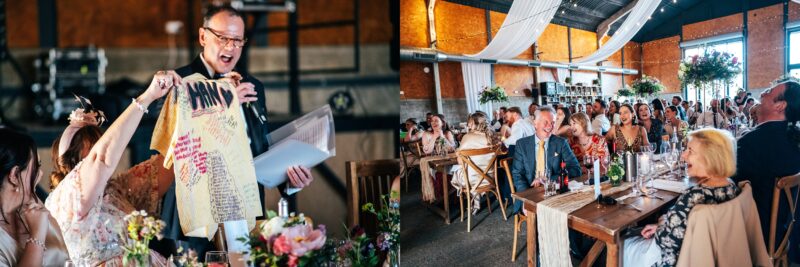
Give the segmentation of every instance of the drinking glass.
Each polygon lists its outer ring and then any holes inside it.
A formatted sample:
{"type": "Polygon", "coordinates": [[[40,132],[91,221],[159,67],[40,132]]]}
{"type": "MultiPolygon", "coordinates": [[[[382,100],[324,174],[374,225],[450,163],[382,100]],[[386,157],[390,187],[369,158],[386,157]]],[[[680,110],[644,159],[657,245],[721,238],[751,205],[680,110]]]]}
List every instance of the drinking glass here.
{"type": "Polygon", "coordinates": [[[587,177],[584,183],[585,185],[589,185],[591,180],[593,179],[592,172],[593,172],[594,162],[595,158],[590,155],[585,155],[583,158],[583,166],[586,168],[587,172],[587,177]]]}
{"type": "Polygon", "coordinates": [[[206,253],[205,261],[208,267],[228,267],[229,265],[228,257],[227,252],[223,251],[210,251],[206,253]]]}

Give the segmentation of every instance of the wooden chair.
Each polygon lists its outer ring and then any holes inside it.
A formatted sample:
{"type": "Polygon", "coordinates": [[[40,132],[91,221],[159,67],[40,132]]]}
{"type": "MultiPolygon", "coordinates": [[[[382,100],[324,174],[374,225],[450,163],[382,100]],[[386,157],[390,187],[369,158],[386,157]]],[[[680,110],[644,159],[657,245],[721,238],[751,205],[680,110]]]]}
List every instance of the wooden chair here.
{"type": "MultiPolygon", "coordinates": [[[[519,232],[523,224],[525,224],[527,217],[521,212],[514,215],[514,230],[512,250],[512,262],[515,262],[517,255],[517,244],[519,232]]],[[[511,193],[512,194],[516,193],[510,168],[513,162],[513,158],[508,157],[501,160],[500,161],[501,166],[505,169],[506,175],[508,180],[511,193]]]]}
{"type": "Polygon", "coordinates": [[[405,184],[405,189],[407,193],[408,190],[408,182],[411,170],[415,168],[419,168],[418,163],[416,164],[422,156],[421,140],[417,140],[410,142],[402,143],[400,147],[400,152],[402,163],[404,167],[403,172],[401,175],[403,179],[405,184]]]}
{"type": "Polygon", "coordinates": [[[795,216],[798,200],[792,192],[800,193],[800,173],[790,176],[783,177],[778,180],[773,191],[773,198],[771,212],[768,245],[768,252],[772,260],[774,266],[789,266],[788,258],[787,256],[788,252],[789,238],[795,222],[795,216]],[[782,237],[776,249],[776,233],[778,221],[778,211],[780,206],[781,192],[785,194],[789,209],[789,216],[791,216],[791,220],[786,231],[782,237]]]}
{"type": "MultiPolygon", "coordinates": [[[[481,178],[474,189],[476,193],[480,194],[488,192],[492,192],[497,197],[504,219],[506,216],[505,208],[497,185],[496,172],[497,174],[496,147],[487,147],[485,148],[459,150],[456,153],[464,174],[464,185],[461,189],[461,194],[459,194],[459,199],[461,218],[463,222],[464,209],[463,200],[466,194],[467,204],[467,216],[468,220],[467,231],[471,232],[472,198],[471,194],[473,187],[469,181],[469,168],[480,174],[481,178]],[[471,157],[491,154],[491,158],[485,170],[480,168],[472,161],[471,157]],[[483,182],[487,180],[488,184],[480,186],[483,182]],[[489,171],[492,171],[492,176],[488,175],[489,171]]],[[[486,198],[490,214],[491,212],[491,201],[488,195],[486,198]]]]}
{"type": "Polygon", "coordinates": [[[346,162],[347,210],[348,210],[347,219],[348,227],[351,228],[356,225],[361,225],[368,233],[373,234],[377,229],[377,219],[374,215],[362,212],[361,207],[368,202],[373,203],[377,209],[382,207],[383,202],[380,200],[383,195],[390,194],[394,177],[399,177],[400,167],[398,159],[390,159],[388,160],[350,161],[346,162]]]}

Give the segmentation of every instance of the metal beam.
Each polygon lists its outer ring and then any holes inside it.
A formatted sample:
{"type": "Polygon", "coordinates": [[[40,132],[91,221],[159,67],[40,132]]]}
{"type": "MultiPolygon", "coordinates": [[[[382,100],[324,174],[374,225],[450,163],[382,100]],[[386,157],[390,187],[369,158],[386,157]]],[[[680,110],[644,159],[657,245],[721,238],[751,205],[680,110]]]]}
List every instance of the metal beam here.
{"type": "Polygon", "coordinates": [[[607,15],[601,12],[583,6],[577,5],[579,6],[569,5],[570,4],[566,5],[566,9],[573,11],[578,12],[584,15],[588,15],[594,17],[602,19],[605,19],[607,15]]]}
{"type": "Polygon", "coordinates": [[[612,24],[613,24],[617,21],[624,16],[628,14],[638,1],[639,0],[634,0],[627,5],[623,7],[611,16],[600,23],[597,27],[596,31],[598,39],[600,39],[608,33],[610,29],[612,24]]]}
{"type": "MultiPolygon", "coordinates": [[[[604,3],[610,4],[612,5],[619,6],[621,7],[626,5],[626,4],[618,0],[605,0],[604,3]]],[[[633,0],[635,1],[637,0],[633,0]]]]}
{"type": "Polygon", "coordinates": [[[469,57],[462,55],[449,54],[432,49],[412,48],[405,47],[400,49],[400,59],[404,60],[426,62],[434,63],[434,67],[439,62],[451,61],[458,62],[467,62],[504,65],[538,67],[559,68],[576,70],[597,71],[607,73],[639,74],[639,71],[634,69],[624,69],[615,67],[611,67],[588,65],[581,65],[556,62],[549,62],[537,60],[507,59],[493,59],[469,57]]]}
{"type": "Polygon", "coordinates": [[[299,73],[300,66],[299,65],[299,47],[298,10],[288,13],[288,23],[289,27],[288,36],[288,45],[289,87],[290,113],[294,115],[301,114],[300,92],[299,73]]]}

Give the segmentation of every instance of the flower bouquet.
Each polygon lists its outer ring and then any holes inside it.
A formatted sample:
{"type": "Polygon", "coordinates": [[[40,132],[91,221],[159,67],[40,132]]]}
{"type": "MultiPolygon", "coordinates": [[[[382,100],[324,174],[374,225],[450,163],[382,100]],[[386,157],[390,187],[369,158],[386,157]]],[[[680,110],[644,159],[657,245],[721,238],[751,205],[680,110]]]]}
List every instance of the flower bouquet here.
{"type": "Polygon", "coordinates": [[[618,90],[617,95],[621,97],[631,97],[635,95],[635,93],[627,87],[625,87],[618,90]]]}
{"type": "Polygon", "coordinates": [[[730,53],[714,51],[705,51],[702,56],[696,55],[685,61],[680,64],[679,73],[679,77],[683,85],[691,84],[700,89],[703,84],[707,84],[719,79],[727,83],[742,71],[741,63],[736,56],[730,53]]]}
{"type": "MultiPolygon", "coordinates": [[[[372,203],[365,204],[362,208],[363,211],[369,212],[377,216],[379,223],[378,225],[379,231],[376,241],[378,248],[382,251],[387,253],[387,255],[389,266],[399,266],[399,260],[400,244],[399,240],[400,230],[400,217],[399,202],[387,200],[390,198],[389,195],[383,195],[381,199],[383,206],[379,209],[377,211],[372,203]]],[[[391,199],[396,199],[399,193],[396,191],[391,191],[391,199]]]]}
{"type": "Polygon", "coordinates": [[[650,96],[658,93],[664,89],[664,87],[659,80],[652,76],[642,75],[642,77],[636,80],[632,84],[632,88],[634,92],[638,95],[642,97],[650,96]]]}
{"type": "Polygon", "coordinates": [[[608,176],[612,186],[620,186],[622,178],[625,174],[624,166],[622,161],[622,157],[616,157],[611,163],[606,174],[608,176]]]}
{"type": "Polygon", "coordinates": [[[479,92],[479,100],[480,104],[485,104],[491,102],[508,102],[508,97],[505,92],[504,88],[498,85],[495,85],[491,87],[486,87],[479,92]]]}
{"type": "Polygon", "coordinates": [[[129,214],[124,217],[124,230],[120,235],[120,239],[123,244],[122,248],[124,249],[123,262],[123,266],[149,266],[150,252],[148,245],[153,238],[162,239],[161,233],[166,224],[162,221],[148,215],[143,209],[142,211],[135,211],[129,214]]]}
{"type": "Polygon", "coordinates": [[[256,266],[313,266],[320,265],[327,260],[324,248],[326,244],[326,227],[320,224],[316,230],[308,223],[303,215],[297,216],[293,213],[287,218],[280,217],[273,211],[267,211],[268,220],[261,224],[259,228],[248,237],[243,237],[236,239],[250,245],[249,262],[256,266]]]}

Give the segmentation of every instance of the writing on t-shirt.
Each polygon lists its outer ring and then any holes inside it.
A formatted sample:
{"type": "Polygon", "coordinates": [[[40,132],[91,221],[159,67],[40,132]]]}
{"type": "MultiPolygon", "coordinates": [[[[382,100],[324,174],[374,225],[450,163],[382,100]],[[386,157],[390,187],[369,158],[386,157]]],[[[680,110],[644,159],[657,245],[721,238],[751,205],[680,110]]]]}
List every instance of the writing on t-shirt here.
{"type": "Polygon", "coordinates": [[[227,89],[223,86],[218,86],[217,82],[207,81],[199,81],[187,84],[187,89],[189,94],[189,98],[192,108],[193,117],[199,116],[203,114],[212,113],[215,111],[214,107],[222,107],[223,110],[228,108],[234,100],[233,92],[227,89]]]}

